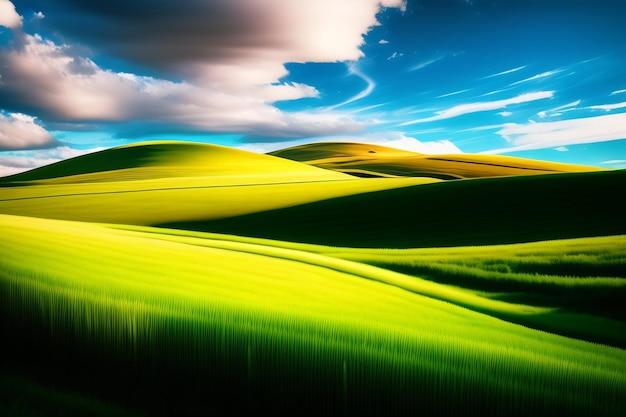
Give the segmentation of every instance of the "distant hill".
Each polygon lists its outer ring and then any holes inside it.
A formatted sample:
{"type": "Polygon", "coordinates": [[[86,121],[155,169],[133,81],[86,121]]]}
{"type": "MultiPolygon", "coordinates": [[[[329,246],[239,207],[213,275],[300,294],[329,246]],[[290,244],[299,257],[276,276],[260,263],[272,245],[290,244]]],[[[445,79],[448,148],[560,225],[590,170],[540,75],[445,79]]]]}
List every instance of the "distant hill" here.
{"type": "Polygon", "coordinates": [[[432,177],[440,179],[455,179],[539,174],[561,172],[585,172],[598,171],[598,168],[576,165],[532,160],[507,156],[468,154],[440,155],[427,155],[380,146],[357,143],[312,143],[276,151],[269,154],[305,163],[310,165],[363,177],[390,176],[432,177]]]}
{"type": "Polygon", "coordinates": [[[317,179],[340,179],[345,177],[338,173],[283,159],[222,146],[196,143],[171,141],[156,141],[135,144],[113,148],[65,160],[18,174],[0,178],[0,185],[10,183],[19,183],[27,181],[43,181],[47,183],[74,183],[149,179],[176,177],[243,175],[264,175],[294,177],[294,176],[313,177],[317,179]]]}

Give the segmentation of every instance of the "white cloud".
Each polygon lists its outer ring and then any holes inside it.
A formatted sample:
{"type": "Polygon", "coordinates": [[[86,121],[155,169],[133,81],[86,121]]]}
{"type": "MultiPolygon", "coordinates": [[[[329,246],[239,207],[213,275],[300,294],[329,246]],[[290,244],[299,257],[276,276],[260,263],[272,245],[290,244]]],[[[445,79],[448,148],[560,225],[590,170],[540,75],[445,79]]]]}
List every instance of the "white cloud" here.
{"type": "Polygon", "coordinates": [[[509,111],[505,111],[497,113],[503,117],[508,117],[512,115],[513,113],[509,111]]]}
{"type": "Polygon", "coordinates": [[[410,68],[409,67],[409,71],[414,71],[422,69],[427,67],[445,58],[445,56],[439,56],[421,62],[417,64],[410,68]]]}
{"type": "Polygon", "coordinates": [[[587,107],[589,109],[594,110],[598,110],[611,111],[616,109],[625,108],[626,106],[626,102],[622,102],[620,103],[609,104],[601,105],[595,105],[587,107]]]}
{"type": "Polygon", "coordinates": [[[554,148],[556,151],[563,152],[567,152],[570,150],[566,147],[564,146],[561,146],[554,148]]]}
{"type": "Polygon", "coordinates": [[[458,105],[446,110],[437,112],[435,116],[402,123],[401,126],[447,119],[467,114],[500,109],[511,105],[524,103],[553,97],[554,93],[553,91],[539,91],[541,92],[526,93],[508,99],[486,102],[480,102],[458,105]]]}
{"type": "Polygon", "coordinates": [[[442,98],[457,95],[471,90],[469,89],[464,89],[462,90],[456,91],[438,96],[435,98],[442,98]]]}
{"type": "MultiPolygon", "coordinates": [[[[168,2],[110,0],[106,3],[75,2],[70,13],[61,2],[46,3],[46,24],[64,39],[78,39],[85,48],[56,44],[39,36],[21,33],[11,48],[0,49],[0,108],[22,108],[46,122],[65,123],[99,122],[114,123],[153,124],[153,130],[165,126],[195,131],[232,132],[258,136],[295,137],[314,135],[354,133],[365,127],[346,114],[302,112],[283,112],[271,104],[277,101],[320,96],[315,87],[297,83],[286,84],[279,81],[288,74],[284,63],[297,62],[355,62],[363,56],[364,35],[378,23],[376,16],[383,6],[403,9],[407,5],[401,0],[303,0],[296,2],[289,0],[231,0],[227,2],[199,2],[195,0],[180,0],[175,6],[168,2]],[[88,49],[150,68],[153,74],[163,74],[163,78],[120,73],[101,68],[83,54],[88,49]],[[153,13],[144,13],[148,7],[153,13]]],[[[347,102],[351,102],[367,96],[374,87],[374,82],[356,69],[355,74],[366,82],[366,88],[347,102]]],[[[15,18],[9,21],[9,14],[1,13],[3,24],[16,26],[15,18]]],[[[2,7],[14,6],[6,0],[0,0],[2,7]]]]}
{"type": "Polygon", "coordinates": [[[366,87],[362,91],[350,98],[345,101],[330,107],[327,109],[334,109],[338,107],[346,105],[365,98],[371,94],[377,84],[368,76],[361,71],[360,70],[355,63],[349,63],[348,66],[349,73],[358,77],[362,79],[366,83],[366,87]]]}
{"type": "Polygon", "coordinates": [[[626,164],[626,160],[621,160],[617,159],[619,160],[609,160],[601,162],[601,164],[610,165],[621,165],[626,164]]]}
{"type": "Polygon", "coordinates": [[[0,25],[12,29],[17,29],[22,27],[23,18],[17,12],[14,5],[11,1],[7,0],[0,0],[0,25]]]}
{"type": "Polygon", "coordinates": [[[389,41],[385,39],[382,39],[377,43],[382,44],[389,44],[389,41]]]}
{"type": "Polygon", "coordinates": [[[387,59],[387,60],[391,60],[401,57],[405,55],[401,52],[393,52],[387,59]]]}
{"type": "Polygon", "coordinates": [[[37,12],[33,14],[33,18],[38,19],[44,19],[45,17],[44,13],[40,11],[38,12],[37,12]]]}
{"type": "Polygon", "coordinates": [[[548,71],[543,73],[537,74],[531,77],[515,82],[510,84],[510,86],[516,85],[527,82],[541,79],[549,77],[557,74],[563,72],[563,70],[551,70],[553,71],[548,71]]]}
{"type": "Polygon", "coordinates": [[[56,140],[42,127],[36,123],[36,119],[30,116],[18,113],[13,113],[6,115],[0,114],[0,151],[12,149],[27,149],[49,147],[56,143],[56,140]]]}
{"type": "Polygon", "coordinates": [[[581,100],[577,100],[575,101],[549,110],[538,112],[537,114],[540,118],[544,118],[550,116],[557,116],[561,115],[563,111],[567,111],[576,110],[576,106],[578,106],[581,102],[581,100]]]}
{"type": "MultiPolygon", "coordinates": [[[[77,122],[90,121],[113,122],[142,121],[159,125],[173,125],[186,130],[232,132],[282,137],[355,132],[364,127],[346,115],[330,113],[284,113],[269,104],[276,101],[319,96],[315,87],[297,83],[267,84],[249,86],[245,92],[227,92],[183,82],[177,83],[165,80],[103,70],[89,59],[72,56],[68,47],[57,45],[38,36],[24,35],[22,50],[0,51],[0,72],[3,82],[0,86],[0,95],[21,103],[27,96],[30,106],[39,114],[44,114],[48,120],[77,122]]],[[[359,95],[350,100],[356,100],[371,92],[374,82],[368,83],[368,87],[359,95]]],[[[355,74],[367,78],[356,69],[355,74]]]]}
{"type": "Polygon", "coordinates": [[[617,90],[610,93],[611,96],[614,95],[626,93],[626,89],[619,89],[621,90],[617,90]]]}
{"type": "Polygon", "coordinates": [[[521,66],[511,69],[507,70],[497,73],[484,77],[481,79],[486,79],[500,76],[516,72],[525,68],[527,67],[525,66],[521,66]]]}
{"type": "Polygon", "coordinates": [[[407,136],[402,132],[380,132],[376,133],[369,133],[353,136],[336,136],[321,138],[310,138],[306,140],[301,140],[285,142],[267,143],[254,143],[243,145],[239,148],[246,150],[259,153],[265,153],[313,142],[340,142],[363,143],[383,146],[425,154],[455,154],[464,153],[455,144],[448,140],[430,141],[423,142],[412,137],[407,136]]]}
{"type": "Polygon", "coordinates": [[[506,148],[497,149],[486,152],[494,154],[525,150],[541,149],[580,144],[601,142],[626,139],[626,113],[609,115],[541,123],[515,124],[506,124],[498,133],[511,145],[506,148]]]}
{"type": "Polygon", "coordinates": [[[9,152],[5,155],[0,154],[0,177],[11,175],[26,171],[63,160],[102,150],[105,148],[96,148],[84,150],[79,150],[64,146],[43,150],[27,151],[21,151],[9,152]]]}

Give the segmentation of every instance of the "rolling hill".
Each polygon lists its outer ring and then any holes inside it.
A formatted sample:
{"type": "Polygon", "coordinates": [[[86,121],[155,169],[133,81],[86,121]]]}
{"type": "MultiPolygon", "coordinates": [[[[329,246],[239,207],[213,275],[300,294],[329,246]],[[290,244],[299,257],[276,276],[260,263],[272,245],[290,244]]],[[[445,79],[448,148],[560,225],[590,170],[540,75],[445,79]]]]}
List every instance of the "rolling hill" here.
{"type": "Polygon", "coordinates": [[[244,151],[222,146],[187,142],[165,141],[155,141],[122,146],[73,158],[0,179],[0,185],[19,185],[23,183],[56,184],[158,179],[176,177],[237,177],[254,176],[267,177],[271,180],[295,181],[345,179],[345,176],[326,170],[320,169],[274,157],[244,151]]]}
{"type": "Polygon", "coordinates": [[[428,155],[394,149],[381,146],[356,143],[336,143],[331,142],[307,144],[272,152],[269,154],[311,165],[357,176],[374,177],[380,176],[384,177],[391,176],[433,177],[440,179],[454,179],[522,175],[532,175],[563,172],[585,172],[598,171],[598,168],[577,165],[531,160],[507,156],[462,154],[448,155],[428,155]]]}
{"type": "Polygon", "coordinates": [[[394,248],[486,245],[617,234],[626,233],[626,218],[623,213],[621,201],[626,182],[626,170],[615,171],[489,178],[441,182],[334,198],[281,209],[216,220],[162,224],[161,226],[337,246],[394,248]]]}
{"type": "Polygon", "coordinates": [[[303,162],[209,145],[169,142],[151,142],[107,150],[0,179],[0,332],[4,354],[0,356],[0,414],[46,415],[294,415],[581,416],[621,416],[626,402],[626,318],[622,307],[626,291],[626,223],[621,202],[626,182],[626,170],[607,171],[506,158],[462,155],[435,157],[358,144],[313,145],[282,151],[303,162]]]}
{"type": "Polygon", "coordinates": [[[352,176],[280,158],[213,145],[172,142],[152,142],[116,148],[70,159],[30,171],[0,179],[0,213],[83,221],[151,225],[168,222],[213,219],[286,207],[345,195],[436,182],[427,178],[403,178],[388,180],[362,181],[352,176]]]}

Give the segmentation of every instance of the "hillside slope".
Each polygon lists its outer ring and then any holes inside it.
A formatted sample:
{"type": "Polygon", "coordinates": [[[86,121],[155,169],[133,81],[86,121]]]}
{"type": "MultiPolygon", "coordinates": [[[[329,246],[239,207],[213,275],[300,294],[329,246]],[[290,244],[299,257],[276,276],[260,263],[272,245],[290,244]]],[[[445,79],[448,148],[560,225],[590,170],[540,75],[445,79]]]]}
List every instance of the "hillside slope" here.
{"type": "Polygon", "coordinates": [[[139,143],[105,150],[73,158],[0,179],[0,185],[19,185],[35,181],[39,184],[77,183],[166,178],[170,177],[227,176],[266,176],[288,180],[320,180],[345,179],[346,175],[271,156],[254,153],[223,146],[187,142],[165,141],[139,143]]]}
{"type": "Polygon", "coordinates": [[[176,142],[156,142],[116,148],[67,160],[0,180],[0,213],[69,220],[146,225],[180,221],[201,221],[269,210],[348,195],[435,182],[426,178],[375,179],[366,181],[352,176],[280,158],[218,146],[176,142]]]}
{"type": "Polygon", "coordinates": [[[428,155],[399,150],[380,146],[356,143],[312,143],[273,152],[269,154],[327,169],[359,176],[424,176],[442,179],[454,179],[538,174],[562,172],[585,172],[598,171],[598,168],[568,164],[532,160],[507,156],[466,154],[444,155],[428,155]]]}
{"type": "Polygon", "coordinates": [[[554,239],[609,235],[626,233],[626,224],[621,197],[626,191],[626,170],[601,172],[490,178],[443,182],[356,195],[317,202],[284,209],[213,221],[163,224],[163,226],[335,246],[404,248],[411,247],[480,245],[525,242],[554,239]]]}

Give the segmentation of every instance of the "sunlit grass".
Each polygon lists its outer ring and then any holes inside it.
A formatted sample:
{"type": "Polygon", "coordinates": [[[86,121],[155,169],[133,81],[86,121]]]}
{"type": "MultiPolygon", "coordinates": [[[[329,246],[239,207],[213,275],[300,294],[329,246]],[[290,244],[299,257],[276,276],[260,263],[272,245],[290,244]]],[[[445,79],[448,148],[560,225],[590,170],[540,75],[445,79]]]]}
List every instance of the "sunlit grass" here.
{"type": "Polygon", "coordinates": [[[431,176],[436,178],[451,179],[472,178],[517,175],[528,175],[561,172],[588,172],[600,170],[593,167],[533,160],[499,155],[426,155],[373,145],[357,143],[312,143],[276,151],[270,154],[339,172],[377,175],[414,176],[431,176]]]}
{"type": "MultiPolygon", "coordinates": [[[[626,375],[622,372],[626,357],[625,351],[531,330],[440,300],[454,295],[467,304],[478,298],[475,294],[371,266],[300,250],[296,246],[264,245],[199,234],[189,236],[152,229],[123,230],[104,226],[0,215],[2,238],[0,242],[0,297],[5,333],[3,339],[19,345],[18,335],[33,336],[53,352],[76,352],[78,356],[95,358],[120,375],[166,375],[169,382],[223,385],[235,399],[277,409],[315,403],[321,410],[335,412],[384,411],[392,413],[422,412],[443,415],[471,414],[476,415],[551,415],[562,412],[572,415],[619,415],[626,388],[626,375]]],[[[488,305],[507,304],[485,299],[488,305]]],[[[509,304],[512,310],[525,308],[509,304]]]]}

